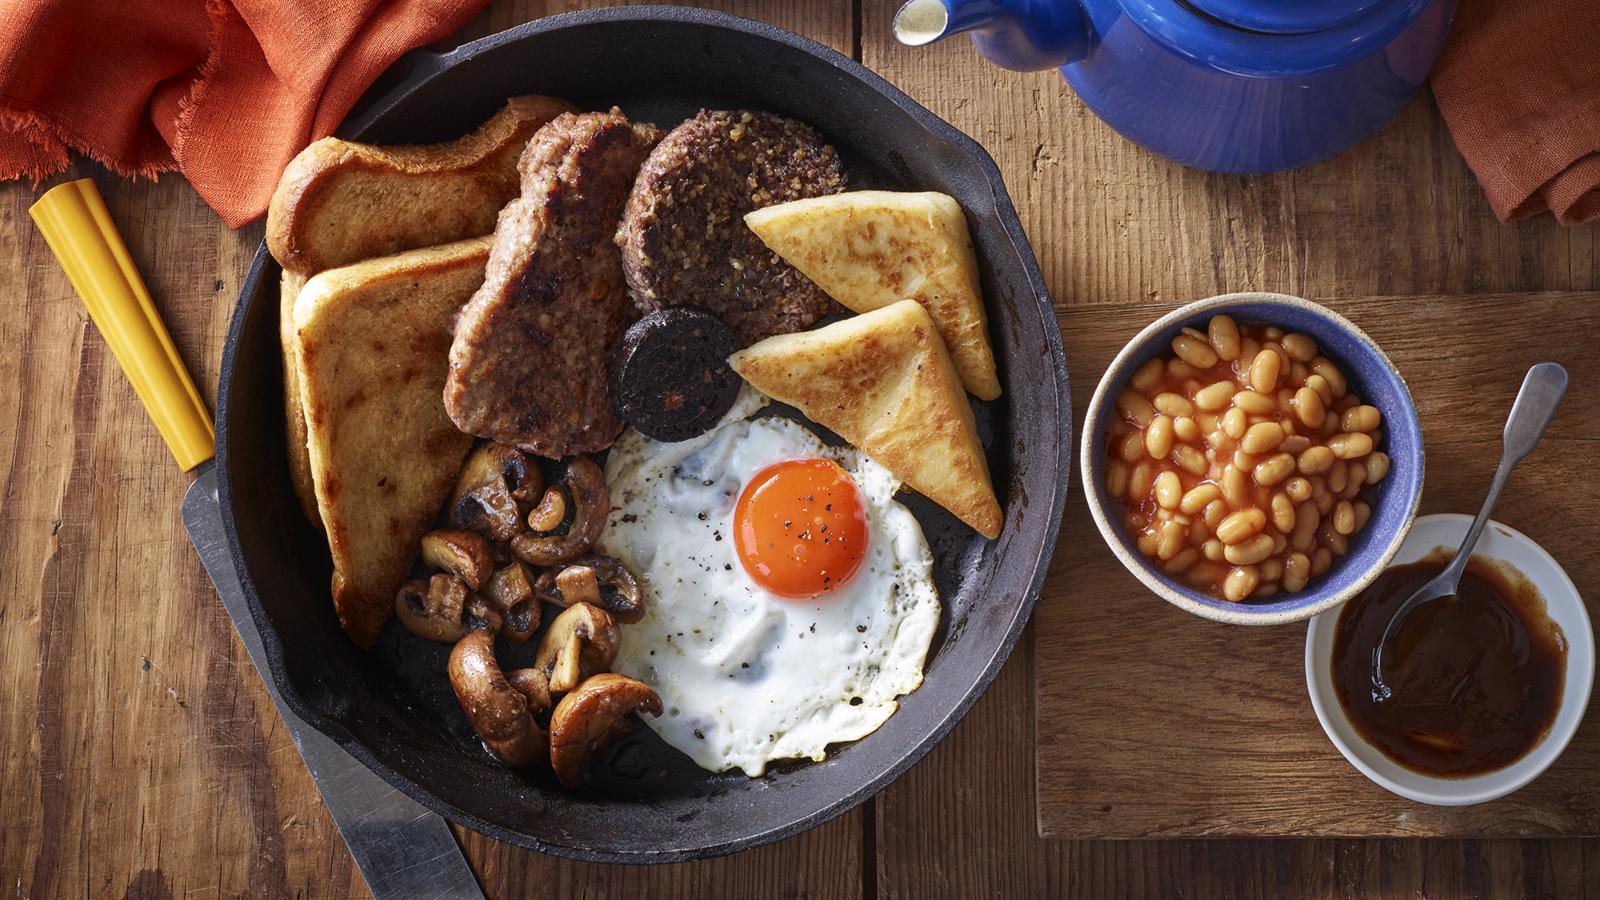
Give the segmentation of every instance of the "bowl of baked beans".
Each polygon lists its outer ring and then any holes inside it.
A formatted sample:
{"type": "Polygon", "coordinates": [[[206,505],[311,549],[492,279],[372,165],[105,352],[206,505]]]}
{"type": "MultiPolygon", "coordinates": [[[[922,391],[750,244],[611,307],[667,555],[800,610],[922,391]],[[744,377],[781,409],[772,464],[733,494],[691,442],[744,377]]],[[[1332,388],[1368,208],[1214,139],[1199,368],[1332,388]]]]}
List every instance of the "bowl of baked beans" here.
{"type": "Polygon", "coordinates": [[[1114,553],[1151,591],[1189,612],[1214,620],[1245,624],[1272,624],[1300,620],[1337,606],[1370,584],[1398,551],[1416,515],[1422,488],[1424,454],[1415,408],[1405,382],[1383,351],[1357,325],[1317,303],[1282,294],[1242,293],[1209,298],[1174,310],[1141,331],[1115,358],[1092,396],[1080,451],[1089,510],[1114,553]]]}

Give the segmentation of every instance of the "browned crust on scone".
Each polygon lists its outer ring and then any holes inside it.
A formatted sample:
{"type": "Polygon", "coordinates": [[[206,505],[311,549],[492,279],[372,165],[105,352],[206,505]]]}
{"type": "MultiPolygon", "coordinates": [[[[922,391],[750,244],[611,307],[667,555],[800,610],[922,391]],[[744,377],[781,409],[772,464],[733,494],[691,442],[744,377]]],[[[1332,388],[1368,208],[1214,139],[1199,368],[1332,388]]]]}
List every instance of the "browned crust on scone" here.
{"type": "Polygon", "coordinates": [[[616,236],[634,304],[642,314],[666,306],[693,304],[707,309],[724,319],[744,346],[771,335],[806,329],[836,306],[820,288],[770,250],[743,222],[743,214],[772,204],[844,191],[848,185],[836,152],[807,124],[761,111],[704,111],[678,126],[662,140],[641,169],[616,236]]]}
{"type": "Polygon", "coordinates": [[[607,448],[623,427],[611,410],[606,361],[630,318],[619,251],[611,240],[638,168],[661,134],[654,126],[634,124],[615,111],[559,116],[535,135],[521,159],[522,194],[501,213],[483,286],[462,311],[450,357],[450,372],[444,394],[445,406],[458,428],[547,458],[607,448]]]}
{"type": "Polygon", "coordinates": [[[375,146],[328,137],[310,144],[288,164],[269,205],[266,242],[274,256],[286,270],[309,274],[369,258],[490,233],[499,209],[517,192],[516,159],[532,134],[555,116],[576,109],[561,99],[536,95],[516,97],[473,133],[451,142],[428,145],[375,146]]]}

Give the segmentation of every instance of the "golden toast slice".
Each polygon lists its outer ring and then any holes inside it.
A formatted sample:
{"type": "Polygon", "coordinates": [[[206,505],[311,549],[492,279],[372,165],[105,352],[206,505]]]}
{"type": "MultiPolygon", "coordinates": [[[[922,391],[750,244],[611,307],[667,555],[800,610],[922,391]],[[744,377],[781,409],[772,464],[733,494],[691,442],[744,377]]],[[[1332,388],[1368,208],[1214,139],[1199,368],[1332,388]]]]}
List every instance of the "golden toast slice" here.
{"type": "Polygon", "coordinates": [[[454,316],[482,283],[492,238],[484,237],[387,256],[327,271],[311,278],[296,298],[294,312],[296,373],[306,419],[310,470],[334,565],[331,592],[340,623],[357,644],[370,647],[392,612],[395,595],[408,574],[419,541],[444,504],[473,438],[458,431],[445,411],[442,400],[454,316]]]}
{"type": "Polygon", "coordinates": [[[561,113],[576,110],[564,100],[538,95],[516,97],[474,132],[452,142],[428,145],[376,146],[328,137],[310,144],[288,164],[269,204],[266,240],[273,255],[286,270],[308,275],[365,259],[492,233],[499,210],[520,192],[516,161],[534,132],[561,113]]]}
{"type": "Polygon", "coordinates": [[[503,109],[472,133],[452,142],[430,145],[374,146],[329,137],[310,144],[287,166],[272,199],[267,216],[267,243],[284,272],[280,317],[283,344],[288,451],[292,481],[306,516],[317,523],[316,503],[304,438],[306,429],[295,378],[292,343],[294,298],[307,277],[330,268],[408,250],[492,233],[499,210],[520,191],[516,160],[533,133],[560,113],[573,109],[567,102],[538,94],[511,98],[503,109]]]}
{"type": "Polygon", "coordinates": [[[856,191],[777,204],[747,214],[744,221],[757,236],[841,304],[861,314],[909,298],[923,305],[936,323],[967,391],[984,400],[996,399],[1001,392],[989,337],[974,251],[962,208],[951,196],[933,192],[856,191]]]}
{"type": "Polygon", "coordinates": [[[967,397],[934,321],[919,302],[905,300],[810,331],[770,337],[732,355],[730,366],[761,392],[796,407],[815,422],[828,427],[899,477],[905,484],[933,500],[991,540],[999,535],[1003,520],[967,397]]]}

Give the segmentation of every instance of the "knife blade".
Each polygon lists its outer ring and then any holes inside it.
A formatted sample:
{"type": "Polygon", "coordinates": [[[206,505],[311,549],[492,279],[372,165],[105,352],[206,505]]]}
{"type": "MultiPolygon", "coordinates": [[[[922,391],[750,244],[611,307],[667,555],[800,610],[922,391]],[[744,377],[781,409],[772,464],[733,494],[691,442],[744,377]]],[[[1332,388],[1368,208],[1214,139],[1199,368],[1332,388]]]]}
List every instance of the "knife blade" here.
{"type": "Polygon", "coordinates": [[[208,461],[185,495],[181,515],[187,532],[283,722],[294,741],[329,812],[344,839],[366,883],[377,900],[393,898],[435,898],[457,900],[482,900],[483,894],[446,821],[385,782],[328,737],[307,724],[288,708],[270,677],[262,642],[230,555],[217,494],[215,467],[208,461]]]}

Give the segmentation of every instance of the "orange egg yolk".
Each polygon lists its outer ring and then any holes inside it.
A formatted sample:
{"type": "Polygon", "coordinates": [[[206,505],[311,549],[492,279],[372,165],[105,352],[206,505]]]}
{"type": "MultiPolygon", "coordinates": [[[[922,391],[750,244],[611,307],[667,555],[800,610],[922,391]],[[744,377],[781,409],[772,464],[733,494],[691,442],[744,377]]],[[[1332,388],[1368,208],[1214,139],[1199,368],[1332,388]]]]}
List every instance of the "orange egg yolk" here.
{"type": "Polygon", "coordinates": [[[789,598],[813,598],[842,586],[856,573],[866,553],[868,536],[867,520],[859,492],[850,476],[831,460],[797,459],[775,463],[756,472],[742,491],[734,511],[735,546],[741,562],[754,581],[770,593],[789,598]]]}

